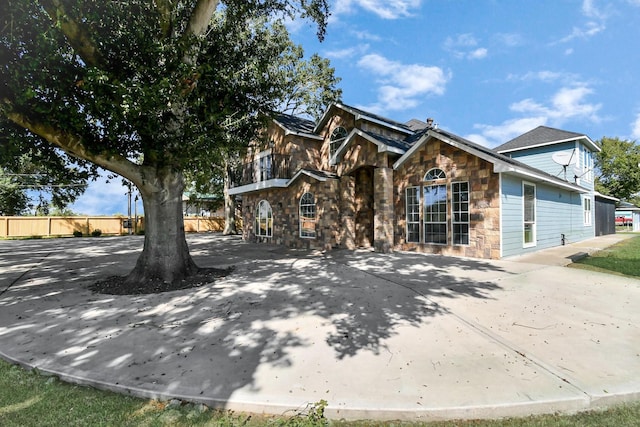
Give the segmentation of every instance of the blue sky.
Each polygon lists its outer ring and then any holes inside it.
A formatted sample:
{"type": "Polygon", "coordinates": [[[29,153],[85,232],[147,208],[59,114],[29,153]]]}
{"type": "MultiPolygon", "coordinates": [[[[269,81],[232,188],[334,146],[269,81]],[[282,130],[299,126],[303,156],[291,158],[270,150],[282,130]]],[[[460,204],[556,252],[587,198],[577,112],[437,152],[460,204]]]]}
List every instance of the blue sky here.
{"type": "MultiPolygon", "coordinates": [[[[308,55],[316,53],[329,59],[341,81],[344,103],[402,122],[415,118],[423,120],[432,116],[440,127],[489,147],[494,147],[540,125],[544,125],[586,134],[594,140],[607,136],[640,141],[640,0],[329,0],[332,13],[324,42],[317,42],[314,27],[305,21],[289,22],[292,40],[302,45],[308,55]]],[[[96,197],[105,185],[95,184],[72,208],[75,212],[108,214],[126,211],[126,190],[117,183],[111,185],[106,196],[96,197]]]]}

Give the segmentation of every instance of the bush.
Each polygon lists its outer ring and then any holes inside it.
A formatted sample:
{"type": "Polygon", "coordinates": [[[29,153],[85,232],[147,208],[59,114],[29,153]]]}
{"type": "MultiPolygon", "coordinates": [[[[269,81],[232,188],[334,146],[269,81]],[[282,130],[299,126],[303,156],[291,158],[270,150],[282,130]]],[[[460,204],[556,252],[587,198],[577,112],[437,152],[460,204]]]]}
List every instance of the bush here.
{"type": "Polygon", "coordinates": [[[96,229],[92,231],[91,234],[94,237],[99,237],[102,233],[103,232],[99,229],[96,229]]]}
{"type": "Polygon", "coordinates": [[[76,237],[82,237],[82,232],[78,230],[74,230],[73,232],[73,236],[76,237]]]}

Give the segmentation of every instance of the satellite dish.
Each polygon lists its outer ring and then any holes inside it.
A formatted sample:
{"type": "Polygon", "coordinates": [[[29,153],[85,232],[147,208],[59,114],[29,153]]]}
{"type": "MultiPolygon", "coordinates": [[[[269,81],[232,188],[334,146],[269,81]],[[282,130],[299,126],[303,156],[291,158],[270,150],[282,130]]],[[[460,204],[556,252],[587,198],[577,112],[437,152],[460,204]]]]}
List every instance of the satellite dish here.
{"type": "Polygon", "coordinates": [[[552,160],[556,163],[565,167],[571,164],[577,164],[577,159],[575,155],[573,150],[570,152],[563,151],[561,152],[557,152],[552,155],[552,160]]]}

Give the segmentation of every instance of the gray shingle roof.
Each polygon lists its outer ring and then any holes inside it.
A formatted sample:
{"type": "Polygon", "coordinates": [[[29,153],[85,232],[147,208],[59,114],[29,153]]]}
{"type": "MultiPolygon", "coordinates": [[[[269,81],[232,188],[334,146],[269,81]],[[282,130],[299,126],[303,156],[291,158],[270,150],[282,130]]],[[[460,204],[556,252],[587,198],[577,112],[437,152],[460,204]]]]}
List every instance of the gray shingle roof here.
{"type": "Polygon", "coordinates": [[[314,122],[310,120],[283,113],[277,113],[273,118],[284,127],[289,130],[296,133],[305,133],[312,134],[314,130],[315,126],[314,122]]]}
{"type": "Polygon", "coordinates": [[[534,146],[550,144],[556,142],[586,137],[584,134],[562,130],[544,126],[538,126],[538,127],[519,136],[493,149],[497,152],[505,152],[528,148],[534,146]]]}
{"type": "Polygon", "coordinates": [[[405,141],[400,140],[386,137],[375,132],[360,130],[364,133],[381,142],[386,145],[391,147],[398,148],[405,151],[410,148],[410,144],[405,141]]]}

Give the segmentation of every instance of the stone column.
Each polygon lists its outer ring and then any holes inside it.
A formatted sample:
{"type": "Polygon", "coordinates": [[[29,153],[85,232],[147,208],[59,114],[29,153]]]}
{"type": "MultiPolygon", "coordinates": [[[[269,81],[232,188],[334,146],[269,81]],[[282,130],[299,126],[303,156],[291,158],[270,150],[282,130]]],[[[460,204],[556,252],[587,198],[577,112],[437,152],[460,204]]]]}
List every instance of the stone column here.
{"type": "Polygon", "coordinates": [[[339,212],[340,226],[338,227],[339,231],[337,238],[338,246],[349,249],[355,249],[355,220],[354,216],[355,212],[355,178],[351,176],[342,176],[340,179],[339,190],[340,188],[340,208],[339,212]]]}
{"type": "Polygon", "coordinates": [[[374,247],[376,251],[387,253],[393,250],[394,237],[393,233],[394,229],[393,190],[393,168],[381,167],[374,169],[374,247]]]}

